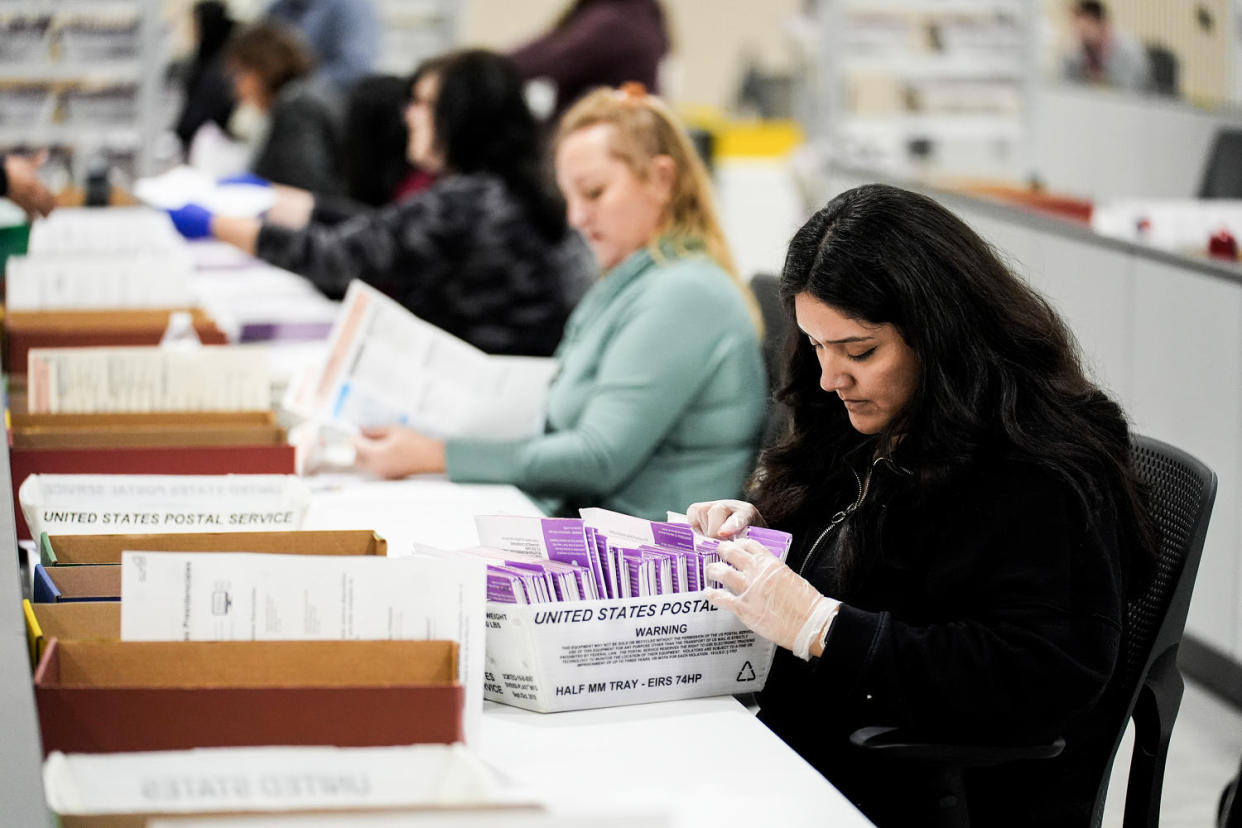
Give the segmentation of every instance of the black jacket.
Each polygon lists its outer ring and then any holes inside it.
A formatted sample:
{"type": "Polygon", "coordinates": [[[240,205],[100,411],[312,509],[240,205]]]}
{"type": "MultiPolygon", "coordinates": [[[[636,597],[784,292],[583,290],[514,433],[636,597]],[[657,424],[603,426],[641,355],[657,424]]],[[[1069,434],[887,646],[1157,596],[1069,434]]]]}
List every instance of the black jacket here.
{"type": "Polygon", "coordinates": [[[416,315],[491,354],[550,356],[559,342],[569,313],[596,270],[580,237],[569,228],[559,240],[547,241],[534,227],[521,204],[498,178],[483,173],[440,177],[431,188],[394,205],[362,212],[335,225],[313,223],[298,231],[264,223],[257,240],[257,256],[271,263],[302,275],[329,295],[342,295],[350,280],[359,278],[390,295],[416,315]]]}
{"type": "Polygon", "coordinates": [[[1067,737],[1065,761],[994,769],[966,780],[975,825],[1072,824],[1090,810],[1093,787],[1065,783],[1078,752],[1101,735],[1091,733],[1091,716],[1117,663],[1122,632],[1125,582],[1112,507],[1087,517],[1069,485],[1053,473],[1021,459],[993,458],[978,462],[951,485],[919,497],[916,476],[883,459],[874,465],[867,493],[859,508],[825,538],[810,562],[806,554],[832,514],[854,502],[859,491],[853,471],[841,470],[838,499],[805,511],[794,530],[800,541],[789,563],[822,591],[844,601],[820,658],[805,663],[781,648],[760,701],[760,717],[880,825],[927,824],[916,810],[925,771],[876,763],[848,744],[849,733],[866,725],[899,725],[934,738],[966,742],[1028,742],[1067,737]],[[845,578],[837,567],[843,547],[861,547],[869,563],[845,578]]]}

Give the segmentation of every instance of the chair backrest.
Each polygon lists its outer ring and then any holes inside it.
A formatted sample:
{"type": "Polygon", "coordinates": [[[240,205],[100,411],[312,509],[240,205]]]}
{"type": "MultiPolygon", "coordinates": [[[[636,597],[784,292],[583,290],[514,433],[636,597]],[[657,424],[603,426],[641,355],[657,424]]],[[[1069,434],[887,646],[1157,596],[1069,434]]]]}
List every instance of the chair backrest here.
{"type": "MultiPolygon", "coordinates": [[[[768,381],[770,395],[776,391],[782,379],[783,363],[783,346],[791,323],[779,296],[779,278],[774,275],[762,273],[753,275],[750,281],[750,287],[759,305],[764,324],[763,355],[768,381]]],[[[784,426],[784,409],[769,398],[767,417],[761,447],[770,446],[779,435],[784,426]]]]}
{"type": "Polygon", "coordinates": [[[1158,542],[1152,574],[1145,588],[1128,601],[1128,626],[1114,685],[1118,692],[1113,698],[1119,706],[1116,736],[1097,790],[1094,825],[1100,824],[1112,761],[1131,716],[1135,720],[1136,744],[1127,794],[1126,826],[1157,823],[1164,757],[1182,691],[1182,679],[1175,662],[1217,488],[1217,477],[1206,465],[1180,449],[1148,437],[1132,435],[1132,454],[1135,472],[1146,489],[1149,511],[1158,542]],[[1150,753],[1145,761],[1139,758],[1142,751],[1150,753]]]}
{"type": "Polygon", "coordinates": [[[1172,96],[1180,96],[1179,78],[1179,62],[1175,53],[1164,45],[1157,43],[1148,43],[1145,47],[1151,71],[1152,86],[1150,90],[1157,94],[1172,96]]]}
{"type": "Polygon", "coordinates": [[[1242,131],[1238,130],[1221,129],[1217,133],[1205,165],[1198,194],[1200,198],[1242,198],[1242,131]]]}

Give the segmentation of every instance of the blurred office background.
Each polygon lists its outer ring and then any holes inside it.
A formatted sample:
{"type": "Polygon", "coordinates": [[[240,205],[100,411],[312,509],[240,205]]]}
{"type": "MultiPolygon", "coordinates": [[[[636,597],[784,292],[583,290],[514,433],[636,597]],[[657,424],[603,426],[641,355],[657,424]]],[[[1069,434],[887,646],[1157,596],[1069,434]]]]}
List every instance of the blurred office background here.
{"type": "MultiPolygon", "coordinates": [[[[1084,77],[1067,70],[1085,38],[1071,0],[663,0],[672,46],[659,71],[661,91],[696,130],[713,166],[727,231],[743,273],[777,273],[791,232],[845,182],[883,178],[1009,205],[1010,212],[990,213],[972,201],[958,201],[1033,281],[1048,288],[1074,324],[1104,383],[1119,390],[1140,427],[1187,446],[1216,468],[1223,481],[1188,627],[1190,687],[1173,741],[1165,792],[1165,825],[1209,825],[1223,784],[1236,773],[1242,746],[1242,525],[1236,515],[1242,469],[1242,277],[1235,238],[1242,230],[1242,151],[1232,139],[1242,132],[1242,0],[1107,0],[1108,34],[1140,57],[1138,82],[1113,82],[1089,54],[1084,77]],[[1120,248],[1090,244],[1086,233],[1106,233],[1126,244],[1151,244],[1167,258],[1153,260],[1185,281],[1156,288],[1143,257],[1126,259],[1115,276],[1116,294],[1085,284],[1120,248]],[[1157,362],[1188,385],[1184,394],[1143,372],[1157,362]],[[1224,197],[1205,215],[1200,196],[1224,197]],[[1162,395],[1179,397],[1171,410],[1153,399],[1162,395]],[[1206,426],[1196,425],[1197,407],[1211,412],[1206,426]],[[1186,299],[1201,282],[1203,298],[1186,299]],[[1180,325],[1199,337],[1171,333],[1180,325]]],[[[92,173],[120,186],[180,163],[182,148],[172,132],[187,60],[194,55],[193,0],[0,0],[0,149],[49,146],[53,154],[43,173],[54,188],[84,186],[92,173]]],[[[382,25],[373,70],[405,75],[422,59],[464,44],[510,51],[549,29],[569,0],[368,0],[382,25]]],[[[269,0],[230,0],[227,12],[242,22],[262,16],[269,0]]],[[[1106,824],[1120,825],[1119,799],[1113,796],[1106,824]]]]}

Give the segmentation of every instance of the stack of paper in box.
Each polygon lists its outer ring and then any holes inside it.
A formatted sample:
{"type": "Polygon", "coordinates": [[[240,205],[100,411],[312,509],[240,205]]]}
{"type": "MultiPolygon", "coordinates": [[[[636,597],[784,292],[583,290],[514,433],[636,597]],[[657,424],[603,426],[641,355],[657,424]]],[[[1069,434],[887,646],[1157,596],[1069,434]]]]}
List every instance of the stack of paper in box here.
{"type": "MultiPolygon", "coordinates": [[[[731,613],[718,610],[703,597],[706,564],[718,560],[715,541],[696,536],[687,524],[648,521],[599,509],[582,509],[580,519],[485,516],[475,518],[482,548],[463,552],[488,560],[487,664],[486,691],[489,699],[544,712],[758,691],[764,685],[775,647],[748,629],[731,613]]],[[[786,533],[755,527],[748,534],[783,560],[792,538],[786,533]]]]}
{"type": "MultiPolygon", "coordinates": [[[[266,474],[295,472],[295,452],[271,409],[271,392],[266,363],[247,347],[175,348],[147,347],[40,349],[30,351],[27,385],[11,394],[11,473],[15,494],[29,475],[50,473],[266,474]]],[[[19,515],[19,537],[27,537],[29,529],[19,515]]]]}
{"type": "MultiPolygon", "coordinates": [[[[36,566],[37,578],[62,583],[84,574],[115,580],[120,612],[76,609],[71,603],[35,604],[26,608],[44,749],[91,752],[190,748],[200,746],[291,744],[378,745],[461,741],[477,731],[483,696],[484,567],[481,562],[450,556],[385,557],[371,532],[289,532],[231,537],[216,533],[121,539],[47,536],[65,555],[36,566]]],[[[67,528],[151,522],[165,527],[253,528],[270,514],[300,516],[298,485],[282,489],[280,479],[132,478],[127,496],[123,476],[106,481],[84,477],[73,480],[31,479],[27,503],[30,520],[67,528]],[[228,502],[239,487],[254,490],[247,501],[228,502]],[[83,500],[83,489],[109,490],[111,498],[98,494],[83,500]]]]}
{"type": "MultiPolygon", "coordinates": [[[[607,598],[631,598],[700,591],[710,585],[705,573],[707,565],[718,560],[716,540],[695,535],[688,524],[646,521],[600,509],[582,509],[582,518],[533,518],[513,516],[481,516],[476,518],[481,548],[465,551],[494,561],[488,565],[488,599],[495,602],[527,604],[607,598]]],[[[783,560],[791,538],[786,532],[751,526],[747,536],[761,543],[783,560]]]]}
{"type": "Polygon", "coordinates": [[[28,255],[9,258],[6,267],[5,370],[12,374],[25,372],[27,350],[38,347],[157,344],[167,329],[171,315],[176,311],[190,311],[197,338],[206,344],[223,344],[226,340],[222,331],[201,311],[191,311],[190,282],[191,260],[185,243],[175,231],[166,213],[142,208],[97,209],[59,209],[32,227],[28,255]]]}

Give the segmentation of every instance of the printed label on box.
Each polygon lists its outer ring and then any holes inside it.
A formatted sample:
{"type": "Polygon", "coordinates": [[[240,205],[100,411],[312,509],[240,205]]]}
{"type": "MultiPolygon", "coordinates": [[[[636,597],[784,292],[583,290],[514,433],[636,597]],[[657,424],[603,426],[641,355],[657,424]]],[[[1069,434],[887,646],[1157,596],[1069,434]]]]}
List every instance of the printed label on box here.
{"type": "Polygon", "coordinates": [[[776,646],[745,627],[732,613],[712,606],[700,592],[651,597],[538,605],[520,605],[488,602],[487,616],[486,698],[543,713],[758,691],[763,688],[776,646]]]}

